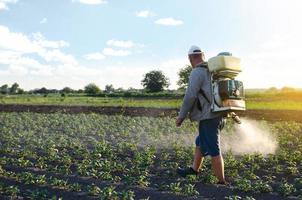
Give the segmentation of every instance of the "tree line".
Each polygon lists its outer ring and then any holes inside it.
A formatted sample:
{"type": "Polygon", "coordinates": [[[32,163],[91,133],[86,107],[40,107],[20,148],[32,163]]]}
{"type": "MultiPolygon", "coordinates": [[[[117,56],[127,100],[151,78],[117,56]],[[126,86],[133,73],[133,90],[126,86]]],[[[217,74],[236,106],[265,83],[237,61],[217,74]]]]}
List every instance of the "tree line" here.
{"type": "MultiPolygon", "coordinates": [[[[82,89],[75,90],[69,87],[65,87],[61,90],[53,89],[48,89],[44,87],[28,91],[23,90],[25,89],[20,88],[18,83],[15,83],[10,86],[6,84],[0,87],[0,93],[3,94],[47,94],[58,93],[62,95],[69,94],[85,94],[93,96],[126,96],[124,97],[131,96],[145,96],[151,93],[162,93],[158,96],[169,96],[169,90],[167,90],[170,84],[169,79],[164,75],[162,71],[158,70],[152,70],[144,75],[141,82],[143,89],[128,88],[128,89],[119,88],[115,89],[112,84],[106,85],[104,90],[101,90],[99,86],[94,83],[90,83],[82,89]]],[[[178,78],[177,85],[180,87],[177,89],[183,90],[187,87],[190,74],[193,68],[189,65],[185,65],[178,73],[178,78]]],[[[274,87],[267,89],[266,93],[285,92],[294,92],[295,89],[288,87],[284,87],[279,90],[274,87]]]]}
{"type": "MultiPolygon", "coordinates": [[[[101,90],[95,83],[91,83],[85,86],[83,89],[75,90],[69,87],[65,87],[61,90],[55,89],[48,89],[44,87],[27,91],[21,88],[18,83],[15,83],[10,86],[7,84],[2,85],[0,88],[0,93],[3,94],[49,94],[53,93],[68,94],[77,94],[85,93],[89,95],[97,95],[103,93],[111,94],[116,93],[124,93],[126,94],[143,92],[148,93],[156,93],[165,91],[169,87],[170,83],[169,79],[165,76],[163,72],[159,70],[152,70],[144,75],[143,79],[141,81],[142,87],[143,85],[143,90],[132,88],[125,89],[121,88],[115,89],[112,84],[106,85],[104,90],[101,90]]],[[[182,90],[187,85],[189,73],[191,72],[191,66],[187,66],[182,69],[178,72],[179,78],[177,83],[182,90]]]]}

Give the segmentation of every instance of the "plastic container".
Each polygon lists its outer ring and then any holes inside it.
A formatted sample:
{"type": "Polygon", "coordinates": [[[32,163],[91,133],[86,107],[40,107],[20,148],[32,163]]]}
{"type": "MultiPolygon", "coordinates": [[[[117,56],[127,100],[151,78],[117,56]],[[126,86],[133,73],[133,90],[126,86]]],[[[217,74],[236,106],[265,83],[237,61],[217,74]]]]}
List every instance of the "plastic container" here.
{"type": "Polygon", "coordinates": [[[215,56],[217,57],[210,58],[208,61],[208,67],[210,72],[217,72],[226,71],[241,72],[240,58],[235,57],[231,56],[215,56]]]}

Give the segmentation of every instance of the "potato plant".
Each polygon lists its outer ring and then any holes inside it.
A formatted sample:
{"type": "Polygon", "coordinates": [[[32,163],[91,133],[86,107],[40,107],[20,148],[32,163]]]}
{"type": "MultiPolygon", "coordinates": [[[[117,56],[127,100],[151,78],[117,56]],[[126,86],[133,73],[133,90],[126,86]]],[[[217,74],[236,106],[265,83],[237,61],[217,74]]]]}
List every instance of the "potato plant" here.
{"type": "MultiPolygon", "coordinates": [[[[235,155],[230,151],[224,153],[225,171],[231,186],[218,186],[214,184],[218,181],[212,172],[210,159],[205,159],[200,175],[181,178],[174,172],[178,166],[188,166],[192,162],[194,150],[194,141],[197,131],[195,125],[186,120],[181,128],[176,128],[174,119],[167,117],[156,118],[148,117],[129,117],[117,115],[80,114],[74,115],[59,113],[48,114],[26,113],[0,113],[0,199],[121,199],[125,200],[140,199],[186,199],[190,198],[225,199],[264,199],[269,197],[273,199],[284,199],[290,196],[298,199],[302,197],[302,181],[301,177],[302,167],[302,124],[293,122],[282,122],[266,123],[278,138],[279,147],[276,154],[262,155],[257,153],[241,155],[235,155]]],[[[232,124],[228,124],[227,128],[231,128],[232,124]]]]}

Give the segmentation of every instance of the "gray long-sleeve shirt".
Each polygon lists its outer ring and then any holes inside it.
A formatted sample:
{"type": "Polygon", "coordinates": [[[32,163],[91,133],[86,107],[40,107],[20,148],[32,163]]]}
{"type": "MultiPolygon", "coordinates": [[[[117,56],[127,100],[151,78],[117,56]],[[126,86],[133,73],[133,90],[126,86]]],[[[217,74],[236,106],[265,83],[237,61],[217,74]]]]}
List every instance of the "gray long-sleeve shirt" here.
{"type": "Polygon", "coordinates": [[[207,119],[211,119],[216,117],[221,116],[221,113],[213,113],[211,110],[211,103],[213,100],[211,85],[211,76],[209,71],[204,67],[200,67],[198,64],[192,71],[189,77],[189,81],[183,101],[182,107],[181,107],[179,115],[180,118],[186,118],[188,114],[190,119],[194,121],[198,121],[207,119]],[[197,101],[199,101],[201,106],[201,111],[197,105],[197,101]],[[199,91],[202,90],[207,98],[207,100],[199,91]]]}

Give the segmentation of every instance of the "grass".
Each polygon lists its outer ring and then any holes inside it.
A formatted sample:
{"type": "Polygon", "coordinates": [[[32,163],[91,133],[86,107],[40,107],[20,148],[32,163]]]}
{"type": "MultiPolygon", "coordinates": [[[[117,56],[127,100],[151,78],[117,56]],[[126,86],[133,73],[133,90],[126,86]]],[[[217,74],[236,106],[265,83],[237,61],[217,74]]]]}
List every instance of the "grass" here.
{"type": "MultiPolygon", "coordinates": [[[[49,95],[46,97],[39,95],[12,95],[8,96],[0,96],[0,104],[20,104],[43,105],[84,105],[93,106],[117,106],[140,107],[170,108],[179,108],[182,102],[182,99],[156,98],[116,98],[98,97],[76,96],[70,96],[62,97],[59,95],[49,95]]],[[[248,93],[246,95],[246,101],[247,109],[274,110],[302,110],[302,92],[297,92],[295,93],[248,93]]]]}

